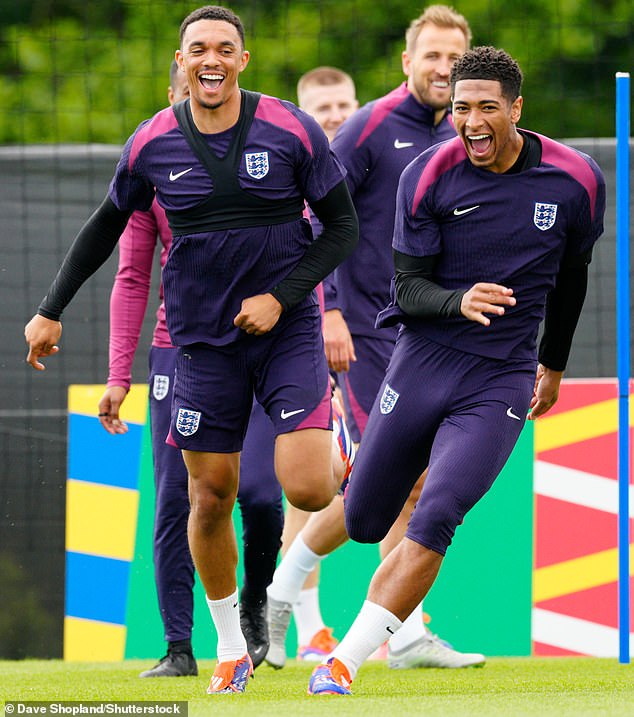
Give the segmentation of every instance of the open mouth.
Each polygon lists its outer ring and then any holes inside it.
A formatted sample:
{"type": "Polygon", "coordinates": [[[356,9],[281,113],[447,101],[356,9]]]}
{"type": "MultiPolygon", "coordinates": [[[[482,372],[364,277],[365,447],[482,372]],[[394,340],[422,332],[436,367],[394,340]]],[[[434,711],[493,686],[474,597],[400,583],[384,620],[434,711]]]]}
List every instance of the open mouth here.
{"type": "Polygon", "coordinates": [[[215,73],[204,73],[199,76],[199,80],[202,86],[207,90],[216,90],[220,86],[224,79],[223,75],[215,73]]]}
{"type": "Polygon", "coordinates": [[[492,136],[489,134],[482,134],[478,135],[467,136],[467,139],[474,155],[477,157],[486,155],[492,144],[492,136]]]}

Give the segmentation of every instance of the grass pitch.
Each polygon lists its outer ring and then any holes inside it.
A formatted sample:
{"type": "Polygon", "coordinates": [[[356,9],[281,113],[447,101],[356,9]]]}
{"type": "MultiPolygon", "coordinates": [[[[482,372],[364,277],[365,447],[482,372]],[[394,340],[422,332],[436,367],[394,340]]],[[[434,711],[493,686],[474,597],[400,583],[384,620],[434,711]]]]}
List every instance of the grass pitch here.
{"type": "MultiPolygon", "coordinates": [[[[152,665],[151,661],[129,661],[118,663],[67,663],[60,661],[42,661],[0,662],[0,698],[4,702],[37,700],[58,701],[120,700],[143,701],[187,701],[190,716],[211,715],[249,717],[330,717],[525,717],[632,717],[634,713],[634,666],[620,665],[616,659],[572,658],[491,658],[483,669],[447,669],[389,670],[385,663],[369,662],[363,666],[354,683],[352,697],[327,696],[310,698],[305,692],[312,665],[290,661],[283,670],[275,671],[266,665],[259,666],[245,694],[209,696],[204,693],[215,663],[199,660],[200,677],[194,678],[138,679],[138,673],[152,665]]],[[[19,715],[5,710],[5,716],[19,715]]]]}

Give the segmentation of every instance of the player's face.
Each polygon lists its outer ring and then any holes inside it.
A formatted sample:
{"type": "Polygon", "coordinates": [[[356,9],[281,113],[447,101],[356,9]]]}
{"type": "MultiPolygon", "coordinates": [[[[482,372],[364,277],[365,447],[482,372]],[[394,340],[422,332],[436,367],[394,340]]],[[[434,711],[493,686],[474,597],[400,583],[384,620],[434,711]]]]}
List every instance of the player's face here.
{"type": "Polygon", "coordinates": [[[237,29],[229,22],[205,19],[191,23],[185,30],[180,50],[175,55],[180,68],[184,71],[192,101],[207,109],[218,109],[238,92],[238,77],[248,63],[249,53],[244,50],[237,29]]]}
{"type": "Polygon", "coordinates": [[[450,104],[450,87],[449,78],[453,64],[467,50],[467,41],[462,31],[457,28],[442,28],[427,22],[421,29],[411,54],[406,51],[402,55],[403,72],[408,76],[407,87],[420,103],[431,106],[434,110],[444,110],[450,104]]]}
{"type": "Polygon", "coordinates": [[[353,86],[349,82],[332,85],[315,85],[307,87],[302,94],[301,108],[313,117],[323,129],[329,140],[333,140],[338,128],[358,107],[353,86]]]}
{"type": "Polygon", "coordinates": [[[187,81],[184,72],[179,69],[176,73],[172,84],[168,89],[168,98],[170,105],[177,103],[189,96],[189,91],[187,81]]]}
{"type": "Polygon", "coordinates": [[[521,116],[522,100],[521,96],[512,102],[503,95],[501,85],[498,81],[490,80],[464,79],[455,83],[453,102],[453,117],[456,130],[463,142],[470,160],[475,166],[498,173],[504,172],[512,166],[517,158],[522,146],[521,135],[517,132],[516,125],[521,116]]]}

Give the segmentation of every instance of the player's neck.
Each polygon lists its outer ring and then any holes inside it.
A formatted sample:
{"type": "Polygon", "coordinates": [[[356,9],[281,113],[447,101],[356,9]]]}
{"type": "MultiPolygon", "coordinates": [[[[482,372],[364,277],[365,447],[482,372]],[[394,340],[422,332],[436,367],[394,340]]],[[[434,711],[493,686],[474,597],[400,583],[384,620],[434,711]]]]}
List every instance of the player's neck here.
{"type": "Polygon", "coordinates": [[[239,119],[241,106],[241,94],[239,89],[236,85],[236,90],[228,97],[226,101],[216,107],[207,107],[200,104],[192,98],[190,103],[193,121],[196,127],[201,133],[208,134],[213,134],[222,132],[234,126],[239,119]]]}

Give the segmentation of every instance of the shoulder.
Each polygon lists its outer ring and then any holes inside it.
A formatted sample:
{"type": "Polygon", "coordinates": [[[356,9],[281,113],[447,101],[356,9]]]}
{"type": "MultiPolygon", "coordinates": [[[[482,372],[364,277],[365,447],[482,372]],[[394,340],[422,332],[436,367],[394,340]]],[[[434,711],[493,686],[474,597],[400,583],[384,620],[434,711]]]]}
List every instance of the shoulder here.
{"type": "Polygon", "coordinates": [[[327,141],[323,132],[316,121],[309,115],[289,101],[266,95],[261,95],[253,119],[267,123],[299,139],[308,152],[313,154],[315,142],[327,141]]]}
{"type": "Polygon", "coordinates": [[[592,157],[570,146],[536,133],[530,133],[537,137],[542,146],[542,164],[552,166],[557,168],[583,186],[590,195],[595,194],[598,186],[604,183],[603,175],[598,165],[592,157]]]}
{"type": "Polygon", "coordinates": [[[408,165],[403,172],[401,179],[401,183],[409,185],[410,193],[413,194],[412,209],[415,213],[423,197],[430,187],[441,179],[445,175],[466,161],[469,161],[462,141],[457,137],[452,137],[427,149],[408,165]]]}
{"type": "Polygon", "coordinates": [[[349,125],[350,129],[355,129],[357,137],[354,146],[358,147],[363,144],[376,134],[380,129],[386,127],[386,122],[403,103],[407,102],[410,96],[405,83],[398,87],[382,97],[372,101],[363,106],[360,110],[349,118],[344,125],[349,125]]]}
{"type": "Polygon", "coordinates": [[[171,107],[167,107],[139,125],[132,136],[131,141],[129,165],[132,166],[142,149],[159,136],[163,135],[178,127],[178,123],[171,107]]]}

